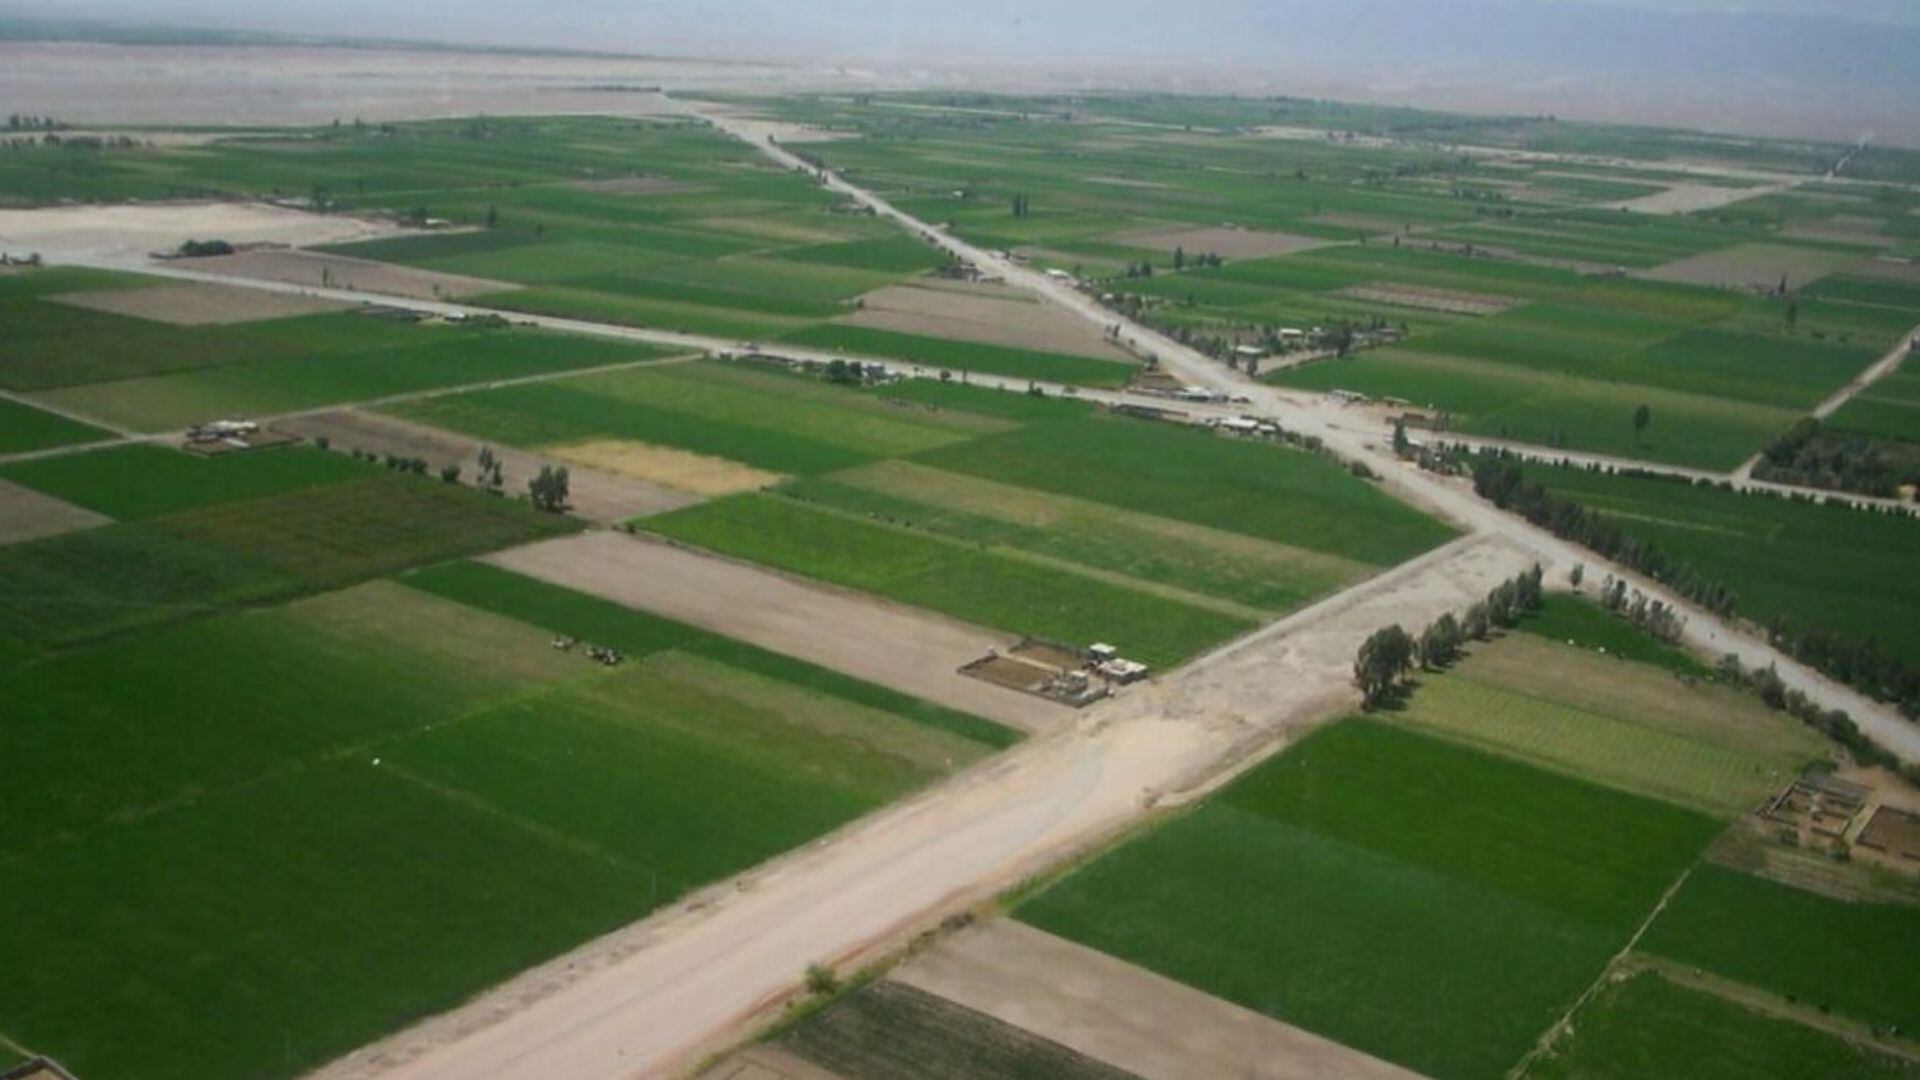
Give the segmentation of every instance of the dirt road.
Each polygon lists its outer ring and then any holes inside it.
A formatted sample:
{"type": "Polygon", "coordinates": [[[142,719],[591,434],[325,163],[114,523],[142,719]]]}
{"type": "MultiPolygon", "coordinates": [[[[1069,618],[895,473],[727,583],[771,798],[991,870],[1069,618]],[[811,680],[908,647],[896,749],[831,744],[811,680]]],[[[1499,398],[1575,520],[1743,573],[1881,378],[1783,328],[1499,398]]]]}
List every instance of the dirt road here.
{"type": "Polygon", "coordinates": [[[686,549],[656,539],[598,531],[496,553],[487,560],[505,568],[694,625],[1029,732],[1055,731],[1069,724],[1073,712],[1065,706],[959,674],[957,668],[994,648],[1006,649],[1017,642],[1013,634],[972,626],[921,610],[789,577],[771,570],[686,549]]]}

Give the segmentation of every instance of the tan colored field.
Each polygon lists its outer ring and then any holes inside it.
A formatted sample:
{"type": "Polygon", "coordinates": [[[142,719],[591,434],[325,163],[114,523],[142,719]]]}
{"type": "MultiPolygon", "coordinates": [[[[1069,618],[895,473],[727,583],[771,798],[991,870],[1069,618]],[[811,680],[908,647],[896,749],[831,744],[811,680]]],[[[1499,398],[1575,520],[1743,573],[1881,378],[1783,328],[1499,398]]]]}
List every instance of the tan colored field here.
{"type": "MultiPolygon", "coordinates": [[[[277,420],[274,426],[307,439],[327,437],[336,451],[364,450],[375,454],[425,458],[434,471],[448,464],[462,465],[461,482],[471,484],[477,479],[477,457],[481,443],[464,435],[382,414],[355,409],[342,409],[277,420]]],[[[569,498],[571,512],[587,520],[610,524],[698,503],[698,497],[640,479],[590,467],[570,468],[569,498]]],[[[513,448],[494,445],[493,452],[501,460],[504,488],[513,493],[525,492],[528,480],[555,459],[513,448]]]]}
{"type": "Polygon", "coordinates": [[[1400,232],[1406,223],[1382,216],[1333,211],[1320,214],[1308,219],[1312,223],[1353,230],[1370,235],[1380,235],[1400,232]]]}
{"type": "Polygon", "coordinates": [[[750,1048],[732,1056],[718,1065],[710,1072],[702,1074],[709,1080],[842,1080],[838,1075],[797,1057],[775,1046],[763,1045],[750,1048]]]}
{"type": "Polygon", "coordinates": [[[1210,252],[1229,258],[1257,258],[1291,253],[1329,245],[1330,241],[1281,232],[1221,227],[1198,227],[1177,226],[1120,233],[1110,238],[1112,242],[1132,247],[1170,252],[1181,247],[1190,257],[1210,252]]]}
{"type": "Polygon", "coordinates": [[[326,299],[214,284],[184,283],[122,290],[93,291],[58,295],[51,299],[73,306],[177,325],[226,325],[348,309],[351,305],[326,299]]]}
{"type": "Polygon", "coordinates": [[[1899,239],[1882,233],[1883,222],[1880,218],[1850,214],[1837,214],[1822,221],[1791,221],[1780,230],[1780,235],[1789,238],[1888,247],[1898,244],[1899,239]]]}
{"type": "Polygon", "coordinates": [[[862,296],[861,309],[841,322],[889,331],[1112,360],[1132,360],[1131,355],[1107,340],[1091,322],[1006,287],[930,281],[890,286],[862,296]]]}
{"type": "Polygon", "coordinates": [[[337,255],[308,251],[270,250],[194,259],[184,265],[199,272],[320,287],[330,287],[419,299],[452,299],[519,288],[514,284],[452,274],[446,274],[337,255]]]}
{"type": "Polygon", "coordinates": [[[1802,287],[1859,258],[1858,254],[1819,250],[1764,243],[1747,243],[1674,261],[1652,269],[1638,272],[1637,276],[1663,281],[1731,288],[1776,288],[1784,277],[1791,288],[1802,287]]]}
{"type": "Polygon", "coordinates": [[[891,975],[894,980],[978,1011],[1148,1080],[1214,1080],[1229,1077],[1251,1080],[1418,1080],[1416,1074],[1088,948],[1004,918],[966,929],[912,960],[891,975]]]}
{"type": "Polygon", "coordinates": [[[1027,731],[1059,729],[1071,719],[1067,707],[962,676],[957,668],[993,647],[1004,650],[1015,644],[1011,636],[863,595],[857,595],[661,542],[612,532],[596,532],[526,546],[487,557],[489,561],[511,570],[694,625],[1027,731]]]}
{"type": "Polygon", "coordinates": [[[1486,315],[1499,313],[1520,303],[1516,298],[1499,295],[1381,282],[1337,290],[1332,295],[1353,299],[1453,314],[1486,315]]]}
{"type": "Polygon", "coordinates": [[[110,523],[111,519],[97,513],[7,481],[0,479],[0,545],[9,544],[61,534],[110,523]]]}
{"type": "MultiPolygon", "coordinates": [[[[177,202],[132,204],[65,206],[35,209],[0,210],[0,249],[18,253],[39,252],[51,262],[80,261],[132,266],[144,264],[152,253],[173,251],[190,238],[219,237],[235,244],[267,243],[312,245],[370,239],[405,232],[393,224],[341,215],[324,215],[255,203],[177,202]]],[[[208,260],[194,260],[195,267],[208,260]]]]}
{"type": "Polygon", "coordinates": [[[785,479],[781,474],[764,471],[731,460],[637,441],[607,439],[544,447],[545,452],[561,460],[691,494],[703,496],[719,496],[768,487],[785,479]]]}
{"type": "Polygon", "coordinates": [[[1869,277],[1920,284],[1920,261],[1901,260],[1883,257],[1862,260],[1848,267],[1849,272],[1869,277]]]}

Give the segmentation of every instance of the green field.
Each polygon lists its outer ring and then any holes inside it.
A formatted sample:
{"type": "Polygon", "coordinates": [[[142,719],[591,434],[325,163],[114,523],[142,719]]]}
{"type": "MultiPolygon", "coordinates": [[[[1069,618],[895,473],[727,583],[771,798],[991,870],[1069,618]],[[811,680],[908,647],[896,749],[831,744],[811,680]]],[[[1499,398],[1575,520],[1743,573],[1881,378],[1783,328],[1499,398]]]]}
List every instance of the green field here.
{"type": "Polygon", "coordinates": [[[1128,1080],[1133,1076],[1017,1027],[898,982],[880,981],[852,992],[777,1041],[777,1046],[846,1080],[890,1080],[908,1075],[923,1080],[1128,1080]]]}
{"type": "Polygon", "coordinates": [[[846,352],[851,355],[892,358],[936,369],[1090,386],[1109,387],[1124,384],[1136,368],[1128,363],[1061,354],[1045,353],[988,344],[941,339],[842,324],[828,324],[788,334],[782,339],[801,346],[846,352]]]}
{"type": "Polygon", "coordinates": [[[1846,403],[1834,414],[1831,423],[1834,428],[1880,438],[1920,444],[1920,365],[1910,359],[1846,403]]]}
{"type": "Polygon", "coordinates": [[[1718,828],[1711,819],[1356,718],[1316,733],[1201,806],[1102,857],[1022,903],[1017,915],[1033,924],[1437,1078],[1496,1077],[1512,1066],[1593,979],[1718,828]]]}
{"type": "Polygon", "coordinates": [[[1657,1076],[1687,1077],[1691,1080],[1830,1080],[1844,1076],[1861,1080],[1909,1080],[1920,1075],[1920,1063],[1875,1051],[1792,1021],[1770,1017],[1718,997],[1678,986],[1657,974],[1648,971],[1611,983],[1575,1015],[1571,1034],[1561,1039],[1524,1073],[1528,1080],[1633,1080],[1657,1076]]]}
{"type": "Polygon", "coordinates": [[[0,399],[0,454],[11,454],[114,438],[113,433],[91,425],[78,422],[45,410],[8,399],[0,399]]]}
{"type": "MultiPolygon", "coordinates": [[[[397,475],[315,451],[283,450],[202,460],[144,446],[105,451],[143,465],[147,454],[174,457],[208,474],[187,476],[177,489],[154,489],[155,499],[118,470],[90,469],[61,473],[65,489],[143,518],[0,548],[0,634],[43,649],[54,649],[156,623],[338,586],[429,562],[488,550],[577,528],[572,520],[536,512],[526,504],[419,477],[397,475]]],[[[70,466],[101,455],[89,454],[29,464],[70,466]]]]}
{"type": "Polygon", "coordinates": [[[1713,865],[1698,868],[1642,941],[1642,949],[1878,1026],[1909,1032],[1920,1030],[1920,972],[1911,961],[1920,947],[1920,908],[1904,903],[1847,902],[1713,865]]]}
{"type": "Polygon", "coordinates": [[[378,582],[280,607],[204,619],[0,672],[10,711],[10,781],[0,793],[0,947],[14,968],[0,995],[0,1030],[88,1076],[265,1077],[294,1076],[411,1020],[450,1007],[511,974],[845,822],[1004,744],[1005,730],[778,657],[474,564],[452,564],[408,579],[435,592],[378,582]],[[557,629],[583,630],[636,651],[614,670],[549,645],[557,629]],[[532,623],[459,602],[449,593],[537,616],[532,623]]]}
{"type": "Polygon", "coordinates": [[[1724,583],[1738,593],[1738,613],[1761,624],[1779,615],[1799,629],[1823,628],[1861,638],[1873,637],[1883,647],[1909,659],[1920,655],[1920,623],[1909,616],[1920,597],[1920,585],[1907,570],[1913,545],[1920,536],[1920,522],[1910,517],[1859,512],[1844,507],[1809,504],[1669,481],[1525,464],[1527,477],[1608,517],[1629,534],[1654,544],[1673,563],[1686,565],[1706,579],[1724,583]]]}
{"type": "Polygon", "coordinates": [[[1660,668],[1680,676],[1703,677],[1711,674],[1710,669],[1680,648],[1655,640],[1623,618],[1610,614],[1586,598],[1559,594],[1547,594],[1540,610],[1529,615],[1519,626],[1522,631],[1557,642],[1607,653],[1619,659],[1660,668]]]}
{"type": "Polygon", "coordinates": [[[338,483],[367,476],[366,467],[342,457],[303,447],[205,457],[151,444],[136,444],[0,467],[0,477],[126,522],[234,501],[338,483]]]}

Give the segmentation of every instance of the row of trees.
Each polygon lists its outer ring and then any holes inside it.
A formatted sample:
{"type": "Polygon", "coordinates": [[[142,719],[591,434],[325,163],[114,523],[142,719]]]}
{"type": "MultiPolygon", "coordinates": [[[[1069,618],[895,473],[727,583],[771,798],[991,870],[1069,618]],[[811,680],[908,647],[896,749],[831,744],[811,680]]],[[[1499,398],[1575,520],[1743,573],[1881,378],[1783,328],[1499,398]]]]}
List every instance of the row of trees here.
{"type": "Polygon", "coordinates": [[[63,126],[53,117],[14,113],[9,115],[7,125],[8,131],[53,131],[63,126]]]}
{"type": "MultiPolygon", "coordinates": [[[[1707,577],[1687,564],[1670,558],[1655,545],[1620,528],[1570,498],[1549,492],[1539,483],[1526,481],[1517,463],[1503,455],[1483,456],[1474,468],[1474,488],[1483,497],[1549,531],[1653,578],[1713,613],[1728,618],[1735,613],[1738,595],[1730,586],[1707,577]]],[[[1920,717],[1920,665],[1885,649],[1874,637],[1860,637],[1817,626],[1802,627],[1778,613],[1766,625],[1768,641],[1774,647],[1826,675],[1879,700],[1894,703],[1907,717],[1920,717]]],[[[1835,512],[1879,512],[1868,510],[1846,511],[1836,507],[1835,512]]]]}
{"type": "Polygon", "coordinates": [[[1865,435],[1832,431],[1813,418],[1804,418],[1767,445],[1753,472],[1755,478],[1792,485],[1854,492],[1879,497],[1896,497],[1902,484],[1920,484],[1920,446],[1888,443],[1865,435]]]}
{"type": "Polygon", "coordinates": [[[1527,614],[1539,610],[1543,602],[1543,568],[1537,564],[1499,585],[1458,619],[1450,612],[1442,614],[1416,638],[1398,624],[1379,629],[1366,639],[1355,658],[1354,679],[1368,709],[1395,700],[1406,686],[1406,677],[1416,670],[1444,670],[1459,659],[1468,640],[1486,640],[1496,628],[1512,628],[1527,614]]]}
{"type": "Polygon", "coordinates": [[[1651,600],[1639,589],[1629,589],[1627,582],[1609,575],[1601,588],[1599,602],[1604,609],[1627,620],[1657,640],[1668,643],[1678,643],[1687,621],[1675,608],[1659,600],[1651,600]]]}
{"type": "Polygon", "coordinates": [[[1920,765],[1902,766],[1900,760],[1864,734],[1847,711],[1823,708],[1800,691],[1787,686],[1773,664],[1765,668],[1745,669],[1736,655],[1728,654],[1718,663],[1717,672],[1726,681],[1749,688],[1769,708],[1787,713],[1840,745],[1858,762],[1902,771],[1913,783],[1920,784],[1920,765]]]}

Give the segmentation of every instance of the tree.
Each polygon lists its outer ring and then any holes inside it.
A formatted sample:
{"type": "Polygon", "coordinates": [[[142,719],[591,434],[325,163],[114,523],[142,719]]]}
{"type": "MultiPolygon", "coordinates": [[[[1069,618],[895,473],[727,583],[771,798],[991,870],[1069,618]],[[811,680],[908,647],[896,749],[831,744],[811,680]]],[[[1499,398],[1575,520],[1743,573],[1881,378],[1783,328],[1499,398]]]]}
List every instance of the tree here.
{"type": "Polygon", "coordinates": [[[485,218],[485,228],[490,229],[496,228],[498,223],[498,213],[497,206],[493,204],[489,204],[486,211],[485,218]]]}
{"type": "Polygon", "coordinates": [[[1183,247],[1177,246],[1173,256],[1173,268],[1177,271],[1183,270],[1186,264],[1186,256],[1183,247]]]}
{"type": "Polygon", "coordinates": [[[1797,301],[1790,301],[1785,309],[1784,316],[1786,324],[1789,329],[1793,329],[1797,326],[1798,314],[1798,306],[1797,301]]]}
{"type": "Polygon", "coordinates": [[[1462,621],[1462,632],[1465,638],[1484,641],[1488,638],[1490,631],[1490,619],[1487,605],[1483,602],[1474,604],[1467,612],[1462,621]]]}
{"type": "Polygon", "coordinates": [[[1637,442],[1639,440],[1643,432],[1650,422],[1651,416],[1651,410],[1649,405],[1643,403],[1636,407],[1633,414],[1633,425],[1637,442]]]}
{"type": "Polygon", "coordinates": [[[528,485],[530,500],[537,509],[554,513],[562,512],[567,507],[569,481],[567,468],[543,465],[537,475],[530,480],[528,485]]]}
{"type": "Polygon", "coordinates": [[[1464,636],[1460,626],[1451,612],[1442,615],[1423,632],[1418,644],[1419,659],[1422,665],[1431,668],[1445,668],[1457,659],[1464,636]]]}
{"type": "Polygon", "coordinates": [[[440,470],[440,476],[443,482],[450,484],[458,484],[462,469],[458,463],[453,463],[445,466],[440,470]]]}
{"type": "Polygon", "coordinates": [[[1584,568],[1583,564],[1577,564],[1569,571],[1569,583],[1574,590],[1579,590],[1584,578],[1584,568]]]}
{"type": "Polygon", "coordinates": [[[1404,420],[1396,419],[1393,426],[1392,448],[1396,456],[1404,459],[1411,456],[1411,444],[1406,432],[1406,426],[1404,420]]]}
{"type": "Polygon", "coordinates": [[[1402,627],[1394,625],[1376,631],[1362,645],[1356,658],[1354,673],[1356,685],[1361,689],[1366,705],[1372,707],[1388,699],[1398,687],[1403,676],[1412,668],[1416,644],[1402,627]]]}

